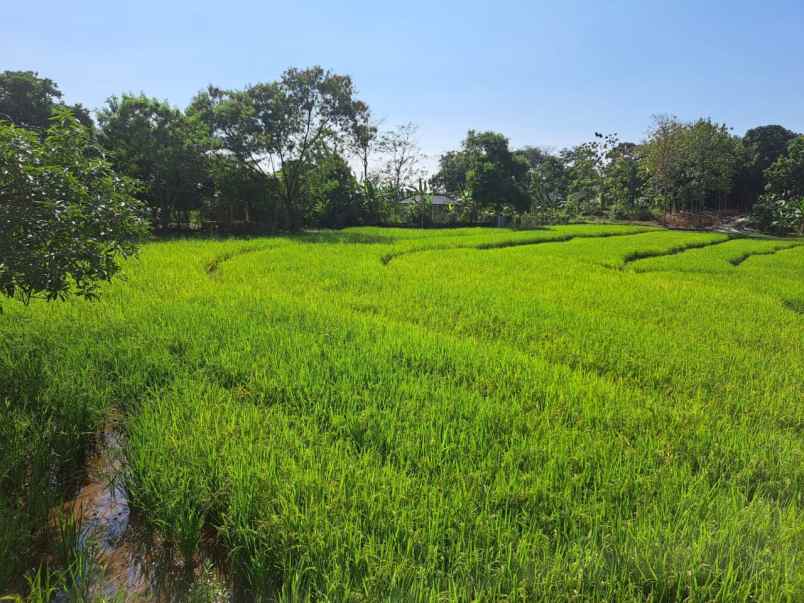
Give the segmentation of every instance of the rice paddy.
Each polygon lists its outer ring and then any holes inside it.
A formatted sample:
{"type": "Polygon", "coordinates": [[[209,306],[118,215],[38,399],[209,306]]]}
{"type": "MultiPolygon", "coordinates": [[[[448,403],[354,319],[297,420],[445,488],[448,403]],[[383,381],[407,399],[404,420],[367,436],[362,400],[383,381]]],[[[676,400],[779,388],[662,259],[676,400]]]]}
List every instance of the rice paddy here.
{"type": "Polygon", "coordinates": [[[110,412],[118,416],[126,463],[123,479],[141,530],[189,571],[211,558],[238,597],[248,600],[414,601],[473,600],[796,601],[804,599],[804,240],[756,240],[626,225],[567,225],[542,230],[468,229],[431,230],[359,228],[275,238],[161,241],[147,244],[96,302],[21,305],[6,300],[0,320],[0,396],[6,418],[0,427],[0,584],[13,586],[30,567],[48,509],[67,494],[110,412]]]}

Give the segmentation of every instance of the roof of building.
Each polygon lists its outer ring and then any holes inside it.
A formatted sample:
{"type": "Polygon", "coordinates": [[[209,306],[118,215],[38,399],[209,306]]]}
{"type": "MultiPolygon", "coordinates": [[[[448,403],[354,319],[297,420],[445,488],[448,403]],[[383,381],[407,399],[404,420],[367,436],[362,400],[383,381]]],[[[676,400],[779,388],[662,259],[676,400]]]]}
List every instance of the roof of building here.
{"type": "MultiPolygon", "coordinates": [[[[453,205],[460,204],[460,202],[454,198],[440,194],[432,194],[432,205],[436,206],[453,205]]],[[[421,195],[416,194],[401,200],[400,201],[401,204],[414,204],[420,201],[421,195]]]]}

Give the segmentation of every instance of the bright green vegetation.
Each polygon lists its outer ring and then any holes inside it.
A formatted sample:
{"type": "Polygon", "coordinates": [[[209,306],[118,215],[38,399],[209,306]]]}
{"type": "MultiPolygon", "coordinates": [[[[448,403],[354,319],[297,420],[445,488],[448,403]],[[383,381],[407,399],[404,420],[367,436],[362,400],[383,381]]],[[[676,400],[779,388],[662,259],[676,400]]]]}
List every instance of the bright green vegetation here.
{"type": "Polygon", "coordinates": [[[721,234],[660,231],[634,226],[600,225],[520,232],[475,229],[432,231],[361,228],[284,238],[150,243],[124,267],[125,279],[104,287],[101,301],[6,306],[0,321],[0,393],[14,419],[1,426],[3,481],[17,488],[13,498],[0,492],[0,515],[16,530],[0,530],[0,567],[30,545],[22,500],[36,501],[25,481],[48,472],[26,470],[26,459],[76,464],[110,408],[122,410],[127,441],[127,486],[142,521],[186,559],[201,551],[223,551],[231,579],[267,598],[350,600],[801,600],[804,596],[804,441],[804,245],[794,240],[731,240],[721,234]]]}
{"type": "Polygon", "coordinates": [[[773,254],[782,250],[801,245],[802,241],[769,240],[757,239],[736,239],[730,240],[714,249],[698,250],[692,250],[679,256],[662,256],[644,260],[635,266],[636,271],[654,271],[659,270],[705,272],[729,272],[726,263],[736,267],[752,256],[773,254]]]}

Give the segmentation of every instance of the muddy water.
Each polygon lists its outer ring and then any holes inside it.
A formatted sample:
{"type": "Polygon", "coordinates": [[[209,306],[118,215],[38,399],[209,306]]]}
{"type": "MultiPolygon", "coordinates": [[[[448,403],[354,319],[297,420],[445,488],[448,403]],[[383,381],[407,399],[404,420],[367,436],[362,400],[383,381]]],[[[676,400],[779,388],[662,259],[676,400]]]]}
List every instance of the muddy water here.
{"type": "Polygon", "coordinates": [[[151,591],[146,575],[146,562],[134,551],[134,547],[127,540],[130,518],[130,512],[127,494],[121,482],[121,474],[123,466],[122,443],[120,435],[111,428],[106,428],[97,454],[89,463],[86,480],[75,499],[67,503],[68,510],[78,519],[81,527],[80,546],[86,551],[94,549],[99,567],[92,580],[91,591],[96,596],[128,601],[149,600],[151,591]]]}
{"type": "MultiPolygon", "coordinates": [[[[97,454],[88,463],[85,481],[74,499],[65,504],[64,511],[76,518],[80,527],[79,545],[93,561],[94,570],[81,586],[81,591],[88,591],[92,599],[122,602],[182,601],[193,583],[212,585],[216,594],[211,600],[229,603],[234,600],[232,591],[225,586],[227,578],[213,566],[212,573],[204,574],[201,554],[194,561],[191,582],[186,582],[187,574],[181,561],[161,555],[162,549],[158,539],[144,539],[135,526],[131,525],[131,513],[127,493],[121,479],[125,468],[124,443],[120,434],[112,425],[104,430],[97,454]]],[[[68,593],[61,593],[54,599],[59,603],[70,601],[68,593]]]]}

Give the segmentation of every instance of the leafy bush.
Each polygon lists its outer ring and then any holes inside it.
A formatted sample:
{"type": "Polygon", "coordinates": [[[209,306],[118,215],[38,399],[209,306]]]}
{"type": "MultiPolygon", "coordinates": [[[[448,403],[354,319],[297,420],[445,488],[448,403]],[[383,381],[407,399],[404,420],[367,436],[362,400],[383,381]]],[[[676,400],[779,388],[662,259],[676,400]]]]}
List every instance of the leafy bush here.
{"type": "Polygon", "coordinates": [[[135,181],[117,175],[97,148],[91,143],[89,131],[65,108],[55,111],[52,123],[43,139],[33,132],[0,121],[0,291],[9,296],[17,296],[25,302],[39,294],[49,299],[64,298],[71,289],[86,297],[93,297],[98,281],[110,279],[118,270],[117,257],[134,254],[136,242],[146,233],[140,203],[131,195],[136,188],[135,181]]]}
{"type": "Polygon", "coordinates": [[[752,216],[752,223],[761,230],[777,234],[793,233],[804,234],[804,197],[798,198],[784,198],[772,193],[768,193],[761,196],[759,202],[755,205],[752,216]]]}

